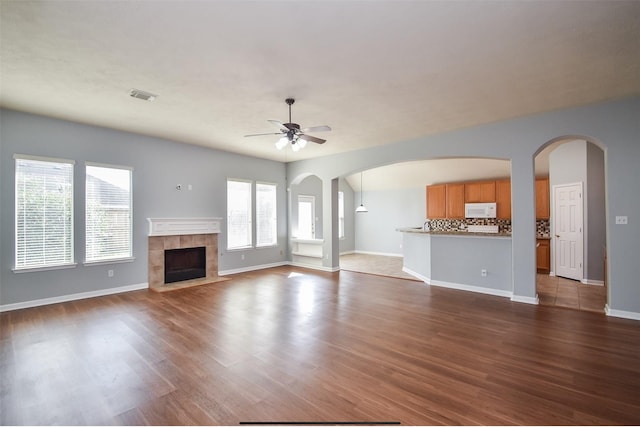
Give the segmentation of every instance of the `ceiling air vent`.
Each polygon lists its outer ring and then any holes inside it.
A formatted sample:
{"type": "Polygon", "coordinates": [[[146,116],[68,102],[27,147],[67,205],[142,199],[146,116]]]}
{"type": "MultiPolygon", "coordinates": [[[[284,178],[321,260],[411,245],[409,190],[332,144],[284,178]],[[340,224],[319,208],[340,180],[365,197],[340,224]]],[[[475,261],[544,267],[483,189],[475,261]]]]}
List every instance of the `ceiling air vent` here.
{"type": "Polygon", "coordinates": [[[136,89],[131,89],[129,95],[132,97],[147,101],[154,101],[155,99],[158,95],[152,94],[151,93],[136,89]]]}

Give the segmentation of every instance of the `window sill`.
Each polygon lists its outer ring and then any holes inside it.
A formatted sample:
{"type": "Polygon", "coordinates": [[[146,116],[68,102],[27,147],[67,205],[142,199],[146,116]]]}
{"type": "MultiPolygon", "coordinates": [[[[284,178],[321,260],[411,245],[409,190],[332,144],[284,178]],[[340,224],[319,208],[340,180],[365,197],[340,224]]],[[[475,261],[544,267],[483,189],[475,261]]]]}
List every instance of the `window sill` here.
{"type": "Polygon", "coordinates": [[[251,250],[255,247],[251,246],[247,246],[245,247],[241,247],[227,248],[227,252],[229,253],[242,251],[251,250]]]}
{"type": "Polygon", "coordinates": [[[90,261],[86,261],[82,264],[85,266],[94,266],[111,264],[126,263],[127,263],[135,261],[135,257],[126,257],[124,258],[110,259],[104,260],[90,261]]]}
{"type": "Polygon", "coordinates": [[[58,265],[52,266],[48,266],[28,268],[15,268],[11,270],[17,274],[22,273],[26,273],[46,271],[55,270],[75,268],[77,265],[77,263],[72,263],[68,264],[58,265]]]}
{"type": "Polygon", "coordinates": [[[278,245],[276,244],[270,244],[268,245],[256,246],[256,249],[269,249],[278,248],[278,245]]]}

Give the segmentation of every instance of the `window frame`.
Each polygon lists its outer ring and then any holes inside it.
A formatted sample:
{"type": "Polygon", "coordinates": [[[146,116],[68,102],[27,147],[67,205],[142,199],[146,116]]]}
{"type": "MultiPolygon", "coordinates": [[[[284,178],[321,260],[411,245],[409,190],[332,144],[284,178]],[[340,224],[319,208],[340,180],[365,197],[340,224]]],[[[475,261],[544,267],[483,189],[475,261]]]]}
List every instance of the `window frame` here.
{"type": "Polygon", "coordinates": [[[75,161],[68,159],[18,154],[13,155],[14,161],[14,266],[12,270],[15,273],[20,273],[74,268],[78,265],[75,261],[75,200],[74,196],[75,190],[75,161]],[[62,250],[69,253],[69,259],[62,263],[18,266],[18,261],[19,241],[18,237],[19,225],[19,194],[18,165],[19,161],[26,161],[45,162],[53,164],[63,164],[71,166],[70,182],[68,183],[70,200],[69,207],[69,230],[68,235],[69,247],[62,250]]]}
{"type": "Polygon", "coordinates": [[[236,251],[240,251],[254,248],[253,239],[253,227],[254,195],[253,197],[254,189],[253,180],[234,178],[227,178],[226,181],[226,225],[227,229],[226,244],[226,248],[228,252],[236,251]],[[229,245],[229,239],[230,235],[229,230],[230,226],[229,203],[229,182],[247,183],[250,187],[249,189],[248,226],[248,233],[249,243],[243,246],[231,247],[229,245]]]}
{"type": "Polygon", "coordinates": [[[84,232],[85,248],[83,265],[88,266],[128,262],[135,260],[133,243],[133,221],[134,217],[133,206],[133,174],[134,168],[129,166],[109,164],[85,161],[85,188],[84,209],[85,219],[84,232]],[[87,243],[89,234],[87,229],[88,225],[87,219],[88,209],[87,185],[86,184],[88,176],[87,167],[105,168],[123,170],[129,171],[129,234],[128,238],[129,242],[129,255],[122,257],[116,257],[92,260],[88,259],[88,247],[87,243]]]}
{"type": "Polygon", "coordinates": [[[276,183],[274,183],[263,181],[255,181],[255,209],[254,207],[255,214],[255,231],[256,235],[255,242],[255,248],[269,248],[278,246],[278,214],[277,209],[278,205],[277,203],[278,187],[276,183]],[[272,220],[274,229],[273,232],[274,238],[272,243],[266,244],[259,244],[258,239],[259,230],[260,224],[258,216],[258,186],[269,186],[273,187],[274,203],[274,216],[272,220]]]}

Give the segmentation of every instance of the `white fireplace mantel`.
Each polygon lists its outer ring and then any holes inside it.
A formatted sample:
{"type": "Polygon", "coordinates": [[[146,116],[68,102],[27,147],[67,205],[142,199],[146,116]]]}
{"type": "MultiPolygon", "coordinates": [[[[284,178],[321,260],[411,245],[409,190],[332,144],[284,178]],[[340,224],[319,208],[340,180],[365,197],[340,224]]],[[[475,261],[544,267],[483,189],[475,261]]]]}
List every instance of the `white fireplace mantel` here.
{"type": "Polygon", "coordinates": [[[147,218],[149,225],[149,236],[187,235],[200,234],[220,233],[221,229],[221,224],[222,218],[147,218]]]}

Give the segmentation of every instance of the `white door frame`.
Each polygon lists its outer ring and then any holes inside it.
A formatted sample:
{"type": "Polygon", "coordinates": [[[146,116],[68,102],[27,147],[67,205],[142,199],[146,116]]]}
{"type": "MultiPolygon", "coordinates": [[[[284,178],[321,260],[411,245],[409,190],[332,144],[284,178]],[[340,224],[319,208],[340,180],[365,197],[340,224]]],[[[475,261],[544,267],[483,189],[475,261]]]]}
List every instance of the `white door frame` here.
{"type": "MultiPolygon", "coordinates": [[[[315,196],[311,195],[304,195],[300,194],[297,201],[298,225],[298,231],[300,227],[299,223],[300,215],[300,211],[299,207],[301,202],[311,202],[311,235],[312,233],[311,239],[315,239],[316,232],[315,221],[315,209],[316,211],[315,202],[315,196]]],[[[298,234],[299,236],[299,231],[298,234]]],[[[304,237],[307,238],[309,237],[304,237]]]]}
{"type": "Polygon", "coordinates": [[[552,229],[553,231],[551,235],[552,243],[551,249],[552,253],[552,261],[553,265],[551,271],[550,276],[561,276],[581,281],[584,279],[584,194],[584,187],[582,182],[569,183],[557,184],[552,186],[553,193],[552,204],[552,229]],[[558,250],[559,240],[561,232],[558,229],[558,217],[560,214],[556,203],[558,190],[564,187],[573,187],[575,186],[579,187],[580,197],[579,212],[577,212],[577,223],[576,227],[578,228],[576,239],[576,257],[578,258],[579,268],[569,274],[565,271],[561,271],[559,268],[558,258],[560,254],[558,250]]]}

